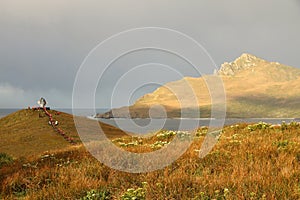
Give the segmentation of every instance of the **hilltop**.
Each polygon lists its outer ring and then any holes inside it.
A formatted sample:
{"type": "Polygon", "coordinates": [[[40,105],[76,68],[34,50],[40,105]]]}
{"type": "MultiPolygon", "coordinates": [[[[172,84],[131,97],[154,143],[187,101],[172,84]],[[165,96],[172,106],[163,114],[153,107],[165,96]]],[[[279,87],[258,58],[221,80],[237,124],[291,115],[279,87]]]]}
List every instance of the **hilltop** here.
{"type": "MultiPolygon", "coordinates": [[[[11,114],[5,117],[0,119],[0,153],[6,153],[15,157],[38,155],[43,153],[46,151],[61,150],[70,148],[74,145],[69,142],[57,132],[48,124],[49,120],[43,110],[39,110],[24,109],[11,114]]],[[[55,120],[59,122],[58,127],[65,132],[67,136],[74,139],[75,145],[80,145],[81,143],[75,127],[72,115],[65,113],[52,110],[50,112],[55,120]]],[[[99,123],[109,138],[119,137],[125,135],[125,133],[114,127],[103,123],[99,123]]],[[[82,117],[82,120],[90,120],[82,117]]]]}
{"type": "MultiPolygon", "coordinates": [[[[275,62],[269,62],[253,55],[245,53],[232,62],[225,62],[214,75],[206,75],[197,78],[185,77],[184,79],[168,83],[151,93],[145,95],[136,101],[133,105],[129,106],[130,112],[130,116],[125,113],[126,107],[114,109],[114,114],[110,111],[106,113],[97,115],[97,117],[109,118],[112,117],[120,117],[145,118],[149,117],[149,108],[159,104],[166,108],[168,118],[176,117],[180,117],[180,113],[181,109],[186,109],[191,113],[191,117],[210,117],[210,113],[211,101],[208,89],[206,85],[206,81],[214,76],[219,76],[223,81],[226,97],[227,117],[235,117],[239,118],[246,117],[300,117],[300,69],[275,62]],[[194,106],[190,99],[194,96],[188,92],[190,86],[194,91],[199,104],[194,106]],[[199,107],[201,112],[201,116],[193,116],[193,106],[199,107]],[[181,106],[176,96],[184,96],[183,100],[184,104],[181,106]],[[176,91],[176,95],[170,91],[176,91]]],[[[159,110],[154,108],[152,111],[152,117],[161,117],[159,110]]]]}

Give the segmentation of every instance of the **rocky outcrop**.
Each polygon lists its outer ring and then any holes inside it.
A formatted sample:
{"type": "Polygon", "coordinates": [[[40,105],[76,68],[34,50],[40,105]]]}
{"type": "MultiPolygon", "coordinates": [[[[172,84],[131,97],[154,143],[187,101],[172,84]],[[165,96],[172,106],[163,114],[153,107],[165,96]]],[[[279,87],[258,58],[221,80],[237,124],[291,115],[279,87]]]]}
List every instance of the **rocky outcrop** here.
{"type": "Polygon", "coordinates": [[[236,73],[245,69],[257,66],[268,62],[264,60],[250,54],[245,53],[235,60],[236,61],[230,62],[225,62],[225,63],[221,65],[221,67],[217,73],[219,75],[232,76],[236,74],[236,73]]]}

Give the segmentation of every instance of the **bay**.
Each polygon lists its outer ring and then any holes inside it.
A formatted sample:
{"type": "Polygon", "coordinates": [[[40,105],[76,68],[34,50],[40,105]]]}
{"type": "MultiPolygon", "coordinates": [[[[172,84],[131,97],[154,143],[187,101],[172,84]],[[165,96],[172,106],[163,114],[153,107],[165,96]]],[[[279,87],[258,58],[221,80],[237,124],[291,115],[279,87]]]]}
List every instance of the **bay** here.
{"type": "MultiPolygon", "coordinates": [[[[163,129],[164,130],[192,130],[198,127],[203,126],[207,126],[216,124],[220,124],[220,120],[216,119],[204,118],[194,119],[186,118],[182,119],[178,118],[162,119],[144,119],[114,118],[110,119],[96,118],[92,117],[97,113],[102,113],[107,111],[110,109],[76,109],[76,114],[80,116],[86,116],[91,119],[98,120],[104,123],[110,124],[110,125],[121,128],[122,130],[137,133],[146,133],[155,131],[163,129]]],[[[291,118],[226,118],[223,125],[233,125],[239,123],[257,123],[261,121],[268,123],[275,124],[281,124],[284,120],[287,124],[293,121],[299,121],[299,119],[291,118]]],[[[6,108],[4,109],[0,109],[0,118],[17,111],[21,108],[6,108]]],[[[75,112],[70,108],[55,108],[53,109],[72,114],[75,112]]]]}
{"type": "MultiPolygon", "coordinates": [[[[136,133],[146,133],[155,131],[160,130],[184,130],[188,131],[203,126],[220,127],[223,121],[219,119],[201,118],[195,119],[189,118],[179,119],[181,118],[173,119],[139,119],[119,118],[105,119],[99,118],[95,119],[111,125],[120,128],[125,131],[136,133]]],[[[242,123],[257,123],[262,121],[267,123],[274,124],[281,124],[284,120],[284,122],[289,123],[293,121],[298,121],[293,118],[226,118],[224,122],[224,126],[231,125],[242,123]]]]}

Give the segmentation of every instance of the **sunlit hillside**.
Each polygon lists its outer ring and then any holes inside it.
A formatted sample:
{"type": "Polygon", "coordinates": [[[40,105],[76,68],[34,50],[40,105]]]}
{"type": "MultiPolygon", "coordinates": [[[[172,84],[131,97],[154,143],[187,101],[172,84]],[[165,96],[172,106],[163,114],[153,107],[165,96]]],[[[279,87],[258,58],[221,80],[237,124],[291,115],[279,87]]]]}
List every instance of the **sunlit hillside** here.
{"type": "MultiPolygon", "coordinates": [[[[75,146],[81,143],[81,142],[74,124],[73,116],[69,114],[53,110],[49,111],[52,115],[54,120],[59,122],[58,123],[57,127],[64,131],[67,138],[74,138],[74,144],[72,144],[56,131],[49,124],[49,119],[46,115],[43,110],[34,110],[24,109],[11,114],[5,117],[0,119],[0,153],[7,153],[15,157],[34,155],[41,154],[46,151],[59,150],[75,146]]],[[[119,137],[125,134],[122,131],[112,126],[100,123],[107,136],[111,138],[119,137]]],[[[89,121],[89,119],[82,117],[82,120],[89,121]]]]}
{"type": "MultiPolygon", "coordinates": [[[[149,117],[149,108],[158,105],[162,105],[166,109],[168,117],[180,117],[180,113],[181,109],[189,110],[192,112],[194,107],[200,107],[200,115],[195,116],[191,114],[190,117],[210,117],[210,112],[211,100],[206,81],[213,78],[215,76],[219,76],[223,82],[226,99],[223,103],[226,103],[227,111],[227,117],[300,117],[300,69],[288,66],[275,62],[269,62],[249,54],[243,54],[232,63],[224,63],[216,75],[204,75],[203,77],[195,78],[187,77],[179,81],[171,82],[151,93],[145,95],[139,99],[130,107],[130,116],[125,112],[126,108],[114,109],[114,113],[110,112],[103,115],[99,114],[98,117],[149,117]],[[197,98],[197,102],[193,99],[197,98]]],[[[161,117],[161,111],[153,109],[153,117],[161,117]]],[[[210,80],[210,88],[214,90],[214,84],[210,80]]]]}

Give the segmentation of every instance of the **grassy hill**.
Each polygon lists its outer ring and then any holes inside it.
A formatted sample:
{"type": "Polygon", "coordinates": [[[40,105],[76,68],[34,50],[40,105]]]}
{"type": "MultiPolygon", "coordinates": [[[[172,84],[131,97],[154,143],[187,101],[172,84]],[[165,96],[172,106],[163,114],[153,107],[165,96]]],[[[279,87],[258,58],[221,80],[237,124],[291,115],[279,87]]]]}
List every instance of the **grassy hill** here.
{"type": "MultiPolygon", "coordinates": [[[[275,62],[269,62],[249,54],[243,54],[233,62],[223,64],[217,74],[223,81],[226,97],[227,117],[300,117],[300,69],[288,66],[275,62]]],[[[180,113],[181,109],[186,109],[191,111],[191,117],[200,117],[192,115],[194,107],[200,107],[201,117],[210,117],[210,113],[211,99],[206,85],[206,81],[216,75],[207,75],[197,78],[187,77],[178,81],[168,83],[152,93],[147,94],[136,101],[133,105],[129,106],[131,115],[125,114],[126,108],[114,109],[114,117],[149,117],[149,108],[159,104],[165,107],[169,117],[180,117],[180,113]],[[192,89],[199,103],[196,104],[191,101],[193,97],[192,89]],[[182,96],[182,106],[176,96],[182,96]]],[[[103,115],[99,114],[98,117],[113,117],[112,111],[103,115]]],[[[154,116],[159,118],[160,114],[158,109],[153,109],[154,116]]]]}
{"type": "MultiPolygon", "coordinates": [[[[91,156],[82,146],[56,151],[51,151],[45,154],[25,159],[17,159],[0,167],[0,199],[139,199],[197,199],[201,200],[212,199],[300,199],[300,124],[294,123],[273,126],[263,123],[249,125],[241,124],[225,127],[217,144],[205,158],[199,158],[199,150],[206,134],[207,129],[203,127],[197,131],[192,144],[186,153],[168,167],[153,172],[134,174],[122,172],[106,167],[91,156]]],[[[162,147],[157,143],[166,145],[173,137],[161,137],[161,135],[168,135],[166,131],[159,135],[155,135],[151,138],[144,138],[142,142],[140,138],[124,137],[112,140],[115,144],[124,150],[139,153],[157,150],[162,147]]]]}
{"type": "MultiPolygon", "coordinates": [[[[5,117],[0,119],[0,153],[6,153],[15,157],[35,155],[41,154],[46,151],[61,150],[74,146],[67,141],[48,124],[49,119],[42,110],[32,110],[24,109],[11,114],[5,117]]],[[[81,143],[75,127],[72,115],[65,113],[52,110],[50,112],[53,116],[54,120],[57,120],[59,123],[58,127],[65,131],[66,135],[73,138],[77,145],[81,143]]],[[[122,131],[112,126],[103,123],[99,123],[109,138],[119,137],[125,135],[122,131]]],[[[87,120],[89,119],[83,118],[81,120],[87,120]]]]}

